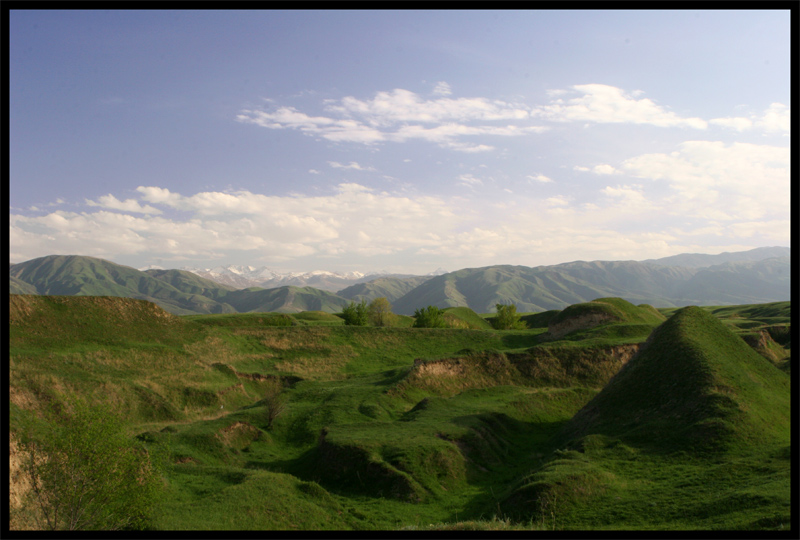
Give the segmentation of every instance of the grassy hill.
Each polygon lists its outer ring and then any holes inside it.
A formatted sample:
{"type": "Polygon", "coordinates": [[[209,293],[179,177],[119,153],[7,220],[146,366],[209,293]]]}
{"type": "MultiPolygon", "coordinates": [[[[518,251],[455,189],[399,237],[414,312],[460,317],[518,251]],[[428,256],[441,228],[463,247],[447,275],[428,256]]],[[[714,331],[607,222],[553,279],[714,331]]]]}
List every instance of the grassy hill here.
{"type": "MultiPolygon", "coordinates": [[[[343,326],[327,312],[214,314],[177,317],[145,301],[108,297],[11,296],[10,311],[9,414],[11,436],[47,404],[75,395],[107,404],[123,415],[126,431],[153,452],[166,456],[165,491],[154,526],[162,530],[311,529],[379,530],[528,529],[776,529],[789,524],[788,375],[748,347],[729,325],[707,310],[687,307],[665,322],[654,310],[613,298],[600,298],[623,317],[557,340],[543,340],[543,332],[557,312],[526,315],[536,326],[528,330],[379,328],[343,326]],[[269,427],[265,391],[275,381],[280,382],[287,409],[269,427]],[[648,335],[610,338],[611,328],[660,327],[636,357],[648,335]]],[[[720,316],[778,317],[782,306],[741,306],[720,316]]],[[[459,320],[479,324],[480,317],[466,307],[446,311],[459,320]]],[[[12,449],[11,493],[26,489],[19,482],[12,449]]],[[[12,507],[12,527],[25,522],[12,507]]]]}
{"type": "Polygon", "coordinates": [[[518,519],[537,519],[554,524],[568,522],[579,528],[662,528],[655,524],[669,522],[676,528],[737,528],[786,527],[789,522],[789,377],[754,351],[729,328],[705,310],[687,306],[658,327],[638,353],[553,438],[558,448],[510,491],[501,505],[506,513],[518,519]]]}
{"type": "Polygon", "coordinates": [[[214,299],[218,294],[205,295],[211,290],[226,291],[230,289],[209,281],[199,282],[188,272],[171,271],[158,273],[159,278],[132,268],[96,258],[79,256],[48,256],[10,266],[10,276],[33,286],[38,294],[46,295],[111,296],[141,299],[156,303],[168,311],[178,314],[233,312],[233,308],[214,299]]]}
{"type": "Polygon", "coordinates": [[[757,260],[746,260],[759,256],[773,255],[781,250],[754,250],[705,260],[727,260],[723,265],[684,267],[632,261],[579,261],[552,266],[531,267],[503,265],[460,270],[431,278],[424,276],[380,278],[344,289],[335,294],[312,287],[253,288],[236,290],[179,270],[149,270],[145,272],[92,257],[66,256],[49,256],[10,266],[10,289],[11,294],[33,294],[119,296],[143,299],[157,303],[174,314],[222,313],[256,311],[297,312],[311,310],[338,312],[348,301],[384,297],[391,301],[395,313],[410,316],[417,309],[433,305],[440,308],[465,307],[479,313],[491,313],[497,303],[515,304],[519,313],[535,313],[556,310],[602,297],[618,297],[635,304],[650,304],[661,308],[687,305],[761,303],[788,300],[790,288],[790,264],[788,256],[757,260]]]}
{"type": "Polygon", "coordinates": [[[330,313],[339,312],[350,302],[332,293],[310,287],[297,287],[287,286],[274,289],[264,289],[252,288],[229,292],[224,297],[225,301],[231,305],[239,312],[264,312],[297,313],[303,311],[325,311],[330,313]]]}
{"type": "Polygon", "coordinates": [[[682,306],[699,303],[759,303],[789,299],[789,258],[784,257],[754,262],[733,262],[706,268],[686,268],[631,261],[602,261],[586,262],[580,261],[545,267],[499,266],[461,270],[432,278],[395,301],[395,308],[398,313],[411,313],[419,306],[434,305],[438,307],[469,307],[479,313],[491,312],[497,303],[515,303],[519,312],[539,312],[563,308],[600,297],[619,297],[636,304],[645,303],[661,307],[682,306]]]}
{"type": "Polygon", "coordinates": [[[424,276],[403,277],[405,278],[391,277],[381,277],[368,282],[356,284],[338,291],[337,295],[353,301],[360,302],[362,299],[368,302],[380,297],[385,297],[392,303],[430,278],[424,276]]]}

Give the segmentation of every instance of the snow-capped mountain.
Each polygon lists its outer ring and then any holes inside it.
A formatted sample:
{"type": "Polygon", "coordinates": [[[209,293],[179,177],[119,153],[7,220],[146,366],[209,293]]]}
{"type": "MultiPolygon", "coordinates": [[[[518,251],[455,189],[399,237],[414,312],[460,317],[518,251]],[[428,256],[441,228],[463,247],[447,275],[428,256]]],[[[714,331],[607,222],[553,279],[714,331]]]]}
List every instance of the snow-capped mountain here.
{"type": "Polygon", "coordinates": [[[233,265],[215,267],[210,269],[184,267],[180,270],[189,271],[207,279],[238,288],[247,288],[251,287],[272,288],[287,286],[296,286],[300,287],[309,286],[333,292],[337,291],[359,282],[380,277],[378,274],[367,274],[360,272],[351,272],[341,273],[318,270],[307,272],[296,272],[280,273],[268,267],[261,267],[233,265]]]}

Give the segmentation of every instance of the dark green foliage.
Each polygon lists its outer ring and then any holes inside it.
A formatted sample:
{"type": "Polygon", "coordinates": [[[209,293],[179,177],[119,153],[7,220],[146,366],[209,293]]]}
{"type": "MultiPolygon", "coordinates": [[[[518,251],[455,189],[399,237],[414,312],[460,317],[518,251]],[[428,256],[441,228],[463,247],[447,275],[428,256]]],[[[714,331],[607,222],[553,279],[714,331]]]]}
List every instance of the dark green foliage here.
{"type": "Polygon", "coordinates": [[[517,313],[515,304],[496,304],[496,315],[491,321],[493,328],[500,330],[523,329],[527,327],[525,322],[520,320],[520,315],[517,313]]]}
{"type": "Polygon", "coordinates": [[[344,319],[345,325],[352,326],[366,326],[368,323],[367,304],[366,300],[362,300],[357,304],[353,301],[342,310],[341,317],[344,319]]]}
{"type": "Polygon", "coordinates": [[[417,309],[414,314],[414,322],[413,327],[418,328],[445,328],[448,326],[444,318],[444,312],[435,306],[429,306],[425,308],[417,309]]]}
{"type": "Polygon", "coordinates": [[[143,529],[151,527],[161,488],[160,475],[148,452],[135,444],[125,436],[121,419],[113,415],[109,407],[72,400],[64,407],[52,407],[46,418],[50,424],[46,432],[40,425],[36,435],[30,432],[22,434],[20,448],[26,455],[23,470],[31,486],[26,510],[36,517],[40,528],[52,530],[112,530],[143,529]]]}

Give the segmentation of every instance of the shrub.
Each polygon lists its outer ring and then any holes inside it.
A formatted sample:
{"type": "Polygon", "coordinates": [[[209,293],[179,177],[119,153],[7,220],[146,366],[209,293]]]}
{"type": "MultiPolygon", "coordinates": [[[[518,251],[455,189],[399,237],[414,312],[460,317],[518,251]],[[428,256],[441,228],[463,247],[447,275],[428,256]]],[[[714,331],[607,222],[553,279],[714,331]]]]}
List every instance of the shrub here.
{"type": "Polygon", "coordinates": [[[444,312],[437,307],[432,305],[425,308],[415,310],[414,317],[415,319],[413,327],[418,328],[446,328],[448,325],[444,317],[444,312]]]}
{"type": "Polygon", "coordinates": [[[359,326],[366,326],[368,322],[367,305],[366,300],[362,300],[359,304],[352,302],[344,308],[341,315],[346,325],[359,326]]]}
{"type": "Polygon", "coordinates": [[[70,402],[71,413],[64,407],[51,409],[47,414],[50,425],[44,435],[34,436],[30,430],[21,434],[20,449],[24,457],[22,468],[31,488],[24,504],[40,529],[57,530],[125,530],[149,528],[156,507],[161,486],[160,476],[147,451],[123,434],[124,423],[105,406],[90,405],[76,400],[70,402]]]}
{"type": "Polygon", "coordinates": [[[527,328],[526,322],[520,321],[520,316],[516,311],[516,306],[513,304],[498,304],[496,306],[497,314],[492,320],[492,326],[496,329],[500,330],[515,329],[523,329],[527,328]]]}
{"type": "Polygon", "coordinates": [[[369,305],[367,309],[369,322],[375,326],[392,326],[394,323],[396,318],[391,310],[391,305],[386,297],[381,297],[373,300],[369,305]]]}

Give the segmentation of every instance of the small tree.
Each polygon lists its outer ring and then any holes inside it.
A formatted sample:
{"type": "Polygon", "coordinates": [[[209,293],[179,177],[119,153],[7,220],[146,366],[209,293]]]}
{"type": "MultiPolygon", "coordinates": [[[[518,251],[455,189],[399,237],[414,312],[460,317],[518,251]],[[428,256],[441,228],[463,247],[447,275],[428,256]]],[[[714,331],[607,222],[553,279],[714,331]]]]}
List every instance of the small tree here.
{"type": "Polygon", "coordinates": [[[352,302],[344,308],[341,315],[345,322],[345,325],[364,326],[368,324],[368,312],[366,300],[363,300],[359,303],[352,302]]]}
{"type": "Polygon", "coordinates": [[[267,422],[267,429],[271,429],[274,421],[285,409],[286,405],[286,396],[283,392],[283,386],[280,378],[270,378],[267,382],[262,402],[266,407],[265,415],[267,422]]]}
{"type": "Polygon", "coordinates": [[[520,320],[520,316],[516,311],[516,306],[513,304],[498,304],[496,306],[496,315],[492,321],[492,326],[496,329],[500,330],[515,329],[524,329],[528,327],[525,322],[520,320]]]}
{"type": "Polygon", "coordinates": [[[435,306],[431,305],[425,308],[415,310],[414,317],[415,319],[413,327],[418,328],[445,328],[448,326],[445,320],[443,311],[435,306]]]}
{"type": "Polygon", "coordinates": [[[369,322],[375,326],[391,326],[394,321],[394,315],[391,310],[391,305],[386,297],[380,297],[373,300],[368,307],[368,316],[369,322]]]}
{"type": "Polygon", "coordinates": [[[23,457],[22,469],[30,485],[27,504],[32,504],[37,510],[30,512],[39,528],[53,530],[124,530],[148,528],[156,508],[162,483],[156,467],[151,461],[148,452],[125,435],[123,421],[106,406],[89,405],[82,401],[72,400],[69,404],[72,411],[51,409],[47,414],[50,425],[46,429],[46,435],[34,436],[30,430],[22,433],[19,447],[23,457]]]}

